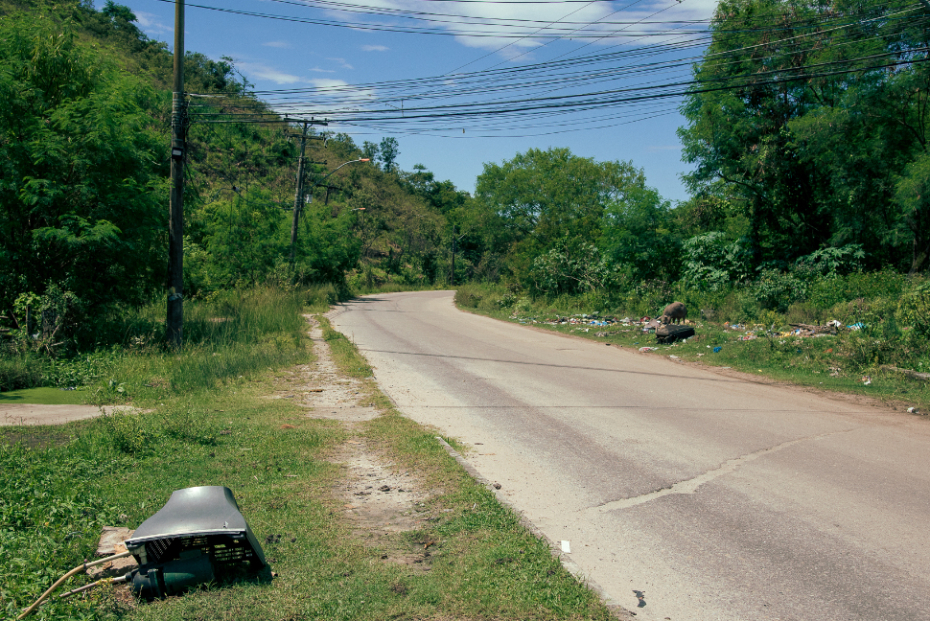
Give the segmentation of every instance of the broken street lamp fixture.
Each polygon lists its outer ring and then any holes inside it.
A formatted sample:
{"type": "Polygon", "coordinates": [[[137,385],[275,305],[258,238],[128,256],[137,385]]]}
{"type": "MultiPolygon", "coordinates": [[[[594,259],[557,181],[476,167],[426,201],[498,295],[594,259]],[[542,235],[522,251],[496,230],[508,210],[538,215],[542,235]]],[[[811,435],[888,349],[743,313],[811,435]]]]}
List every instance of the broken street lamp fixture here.
{"type": "Polygon", "coordinates": [[[266,563],[259,543],[240,512],[231,490],[221,486],[206,486],[176,490],[162,509],[142,523],[125,545],[140,565],[132,578],[132,588],[135,593],[147,599],[159,598],[183,591],[188,587],[232,574],[260,570],[266,563]]]}
{"type": "Polygon", "coordinates": [[[21,620],[28,616],[60,586],[71,577],[91,567],[129,556],[134,556],[140,567],[118,578],[104,578],[60,596],[65,597],[105,583],[131,582],[132,590],[139,596],[149,600],[179,593],[192,586],[231,576],[257,572],[266,566],[263,550],[240,512],[231,490],[222,486],[201,486],[174,491],[163,508],[140,525],[132,537],[124,542],[128,551],[77,566],[59,579],[16,619],[21,620]]]}

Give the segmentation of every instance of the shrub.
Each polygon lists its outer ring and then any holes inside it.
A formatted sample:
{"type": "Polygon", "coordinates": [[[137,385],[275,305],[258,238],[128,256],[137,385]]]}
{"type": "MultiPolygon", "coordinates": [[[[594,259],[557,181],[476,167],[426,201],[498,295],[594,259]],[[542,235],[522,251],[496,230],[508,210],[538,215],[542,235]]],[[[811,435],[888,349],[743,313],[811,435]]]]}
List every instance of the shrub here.
{"type": "Polygon", "coordinates": [[[475,285],[463,285],[457,289],[454,297],[455,303],[465,308],[477,308],[478,304],[482,300],[481,288],[475,285]]]}
{"type": "Polygon", "coordinates": [[[686,241],[683,246],[684,256],[684,278],[692,286],[699,289],[719,290],[732,282],[743,280],[749,274],[750,254],[746,244],[743,240],[729,241],[724,233],[718,231],[695,236],[686,241]]]}
{"type": "Polygon", "coordinates": [[[791,304],[806,298],[808,287],[802,280],[789,273],[785,273],[777,270],[768,269],[761,272],[754,288],[754,295],[760,306],[767,310],[775,310],[782,313],[786,312],[791,304]]]}
{"type": "Polygon", "coordinates": [[[9,391],[24,388],[38,387],[42,384],[45,367],[44,360],[34,354],[27,352],[0,359],[0,391],[9,391]]]}
{"type": "Polygon", "coordinates": [[[930,339],[930,282],[926,282],[915,287],[900,299],[895,316],[899,324],[912,327],[916,334],[930,339]]]}

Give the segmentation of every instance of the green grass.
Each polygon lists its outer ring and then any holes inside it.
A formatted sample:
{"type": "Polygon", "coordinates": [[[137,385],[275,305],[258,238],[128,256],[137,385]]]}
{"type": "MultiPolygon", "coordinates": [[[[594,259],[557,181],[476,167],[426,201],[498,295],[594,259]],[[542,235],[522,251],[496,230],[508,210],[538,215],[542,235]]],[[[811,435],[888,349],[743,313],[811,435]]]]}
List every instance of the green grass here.
{"type": "Polygon", "coordinates": [[[930,364],[920,362],[927,356],[928,344],[912,332],[887,335],[879,323],[861,331],[842,331],[836,336],[808,337],[780,336],[789,329],[783,318],[772,312],[766,325],[748,322],[746,329],[734,330],[724,325],[702,320],[696,324],[696,337],[670,345],[657,344],[654,334],[644,334],[640,327],[616,324],[606,327],[587,325],[551,325],[545,322],[555,317],[594,312],[596,308],[584,307],[582,299],[573,298],[563,307],[556,301],[524,302],[515,306],[509,301],[504,307],[497,303],[507,293],[504,289],[471,285],[458,291],[455,302],[461,308],[521,325],[528,325],[632,349],[656,347],[655,355],[676,356],[684,361],[719,367],[726,367],[774,380],[836,392],[865,396],[899,409],[914,407],[925,413],[930,411],[930,383],[911,379],[887,368],[903,358],[916,363],[917,370],[930,371],[930,364]],[[776,322],[776,331],[770,337],[771,325],[776,322]]]}
{"type": "MultiPolygon", "coordinates": [[[[250,323],[237,319],[243,334],[216,330],[176,354],[149,347],[109,353],[108,380],[95,386],[107,397],[128,400],[152,411],[131,415],[114,415],[54,428],[0,428],[0,584],[0,611],[12,619],[61,574],[92,556],[101,527],[108,525],[135,527],[158,510],[174,490],[199,485],[230,486],[243,513],[259,539],[276,578],[209,585],[180,597],[127,608],[106,587],[84,597],[53,601],[38,611],[35,619],[326,619],[337,620],[452,619],[609,619],[609,613],[596,596],[565,571],[546,546],[521,527],[516,516],[470,478],[438,444],[434,432],[399,415],[372,383],[371,370],[348,339],[323,325],[336,362],[349,373],[365,379],[371,398],[388,413],[354,430],[334,421],[313,419],[291,401],[266,398],[289,377],[288,367],[311,361],[307,339],[290,319],[274,321],[255,309],[250,323]],[[425,489],[438,491],[418,509],[433,520],[417,531],[397,534],[372,546],[344,517],[342,502],[333,493],[345,470],[331,459],[338,447],[351,437],[361,437],[396,468],[414,468],[425,489]],[[428,542],[432,569],[425,573],[381,560],[387,549],[421,555],[428,542]],[[246,361],[251,351],[262,363],[246,361]]],[[[261,302],[288,314],[295,310],[273,295],[261,302]]],[[[224,316],[236,318],[237,308],[226,307],[224,316]]],[[[71,581],[72,588],[88,581],[79,576],[71,581]]]]}
{"type": "Polygon", "coordinates": [[[42,388],[23,389],[0,393],[0,404],[83,404],[87,402],[87,394],[83,391],[72,390],[68,391],[55,388],[42,387],[42,388]]]}

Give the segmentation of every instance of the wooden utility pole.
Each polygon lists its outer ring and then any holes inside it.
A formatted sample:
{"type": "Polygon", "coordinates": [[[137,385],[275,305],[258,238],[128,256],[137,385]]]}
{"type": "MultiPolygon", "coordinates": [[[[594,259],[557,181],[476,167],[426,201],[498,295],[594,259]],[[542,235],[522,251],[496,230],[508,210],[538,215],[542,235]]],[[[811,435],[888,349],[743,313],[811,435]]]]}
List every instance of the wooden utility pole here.
{"type": "Polygon", "coordinates": [[[290,261],[293,265],[295,258],[295,250],[298,230],[299,220],[303,208],[304,196],[304,162],[306,141],[308,138],[323,140],[325,145],[325,138],[321,136],[308,136],[307,132],[310,125],[327,125],[327,121],[316,121],[312,119],[309,121],[304,121],[302,131],[299,135],[300,139],[300,155],[298,161],[298,166],[294,208],[291,237],[290,261]]]}
{"type": "Polygon", "coordinates": [[[452,230],[452,244],[451,267],[451,285],[455,287],[455,257],[457,248],[456,227],[457,226],[453,225],[452,230]]]}
{"type": "Polygon", "coordinates": [[[464,234],[456,236],[457,231],[456,229],[456,225],[452,225],[452,245],[451,268],[451,286],[455,286],[455,258],[457,250],[457,241],[466,235],[464,234]]]}
{"type": "Polygon", "coordinates": [[[303,202],[304,156],[307,136],[308,122],[303,122],[303,129],[300,138],[300,155],[298,161],[296,188],[291,237],[290,261],[293,265],[295,258],[295,249],[297,237],[298,225],[303,202]]]}
{"type": "Polygon", "coordinates": [[[174,73],[171,122],[172,126],[171,159],[170,169],[171,187],[169,203],[169,258],[167,311],[166,324],[168,341],[175,347],[180,347],[183,341],[183,194],[184,186],[183,169],[186,146],[186,106],[184,98],[184,0],[176,0],[174,51],[174,73]]]}

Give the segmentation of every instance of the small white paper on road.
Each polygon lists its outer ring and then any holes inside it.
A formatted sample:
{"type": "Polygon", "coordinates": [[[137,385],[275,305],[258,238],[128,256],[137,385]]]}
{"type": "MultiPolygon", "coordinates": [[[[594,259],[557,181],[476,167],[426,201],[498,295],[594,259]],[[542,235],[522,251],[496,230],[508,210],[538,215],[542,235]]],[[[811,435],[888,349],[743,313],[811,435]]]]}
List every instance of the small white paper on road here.
{"type": "Polygon", "coordinates": [[[567,553],[571,553],[571,551],[570,542],[566,540],[562,540],[561,543],[561,548],[562,552],[567,553]]]}

